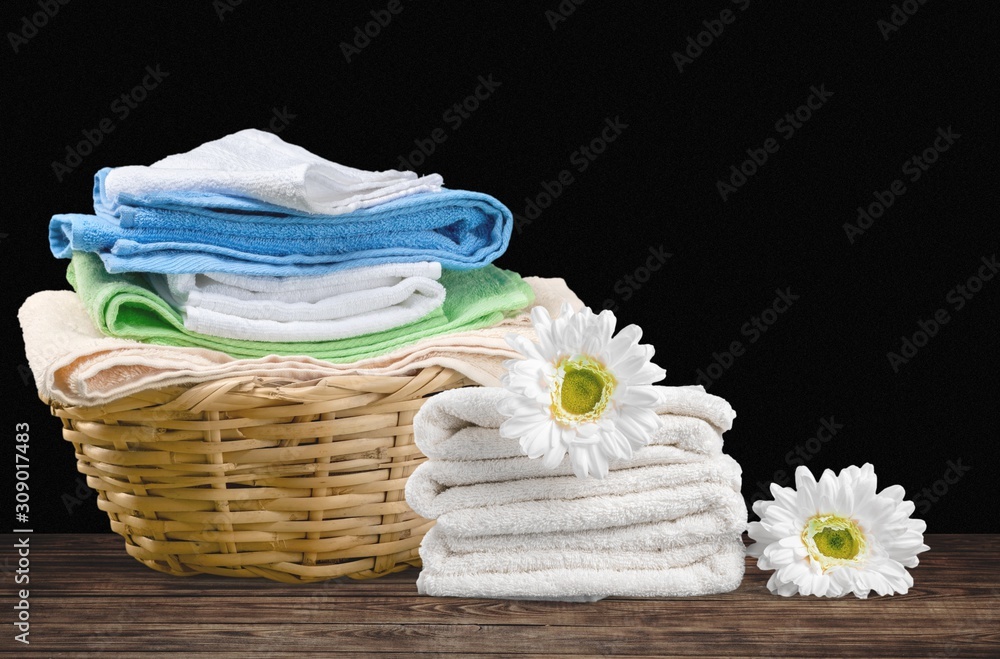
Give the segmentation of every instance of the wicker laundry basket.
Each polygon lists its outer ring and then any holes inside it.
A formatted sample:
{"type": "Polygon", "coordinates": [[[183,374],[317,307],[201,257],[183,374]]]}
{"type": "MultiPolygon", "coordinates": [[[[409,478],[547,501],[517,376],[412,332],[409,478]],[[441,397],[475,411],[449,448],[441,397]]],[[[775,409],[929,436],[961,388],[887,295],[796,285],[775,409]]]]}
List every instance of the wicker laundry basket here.
{"type": "Polygon", "coordinates": [[[126,552],[153,569],[176,575],[204,573],[241,577],[262,577],[289,583],[318,581],[337,577],[372,578],[419,564],[418,545],[433,523],[416,515],[407,505],[403,493],[407,477],[424,458],[413,443],[412,418],[428,395],[447,389],[475,384],[453,370],[430,366],[414,376],[336,376],[306,383],[264,378],[235,378],[143,392],[100,407],[67,407],[51,402],[52,413],[63,420],[63,438],[74,445],[80,471],[99,494],[98,506],[109,514],[112,530],[126,538],[126,552]]]}

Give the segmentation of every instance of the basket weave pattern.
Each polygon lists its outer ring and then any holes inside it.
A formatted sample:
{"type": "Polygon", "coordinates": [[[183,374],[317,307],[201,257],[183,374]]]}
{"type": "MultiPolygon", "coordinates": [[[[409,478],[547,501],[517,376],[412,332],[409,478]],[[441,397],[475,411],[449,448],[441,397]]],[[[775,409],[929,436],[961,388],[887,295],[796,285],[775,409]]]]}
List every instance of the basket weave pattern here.
{"type": "Polygon", "coordinates": [[[419,542],[433,522],[417,516],[406,504],[403,492],[407,478],[425,458],[413,443],[412,420],[426,396],[447,389],[475,384],[449,368],[429,367],[412,376],[336,376],[304,384],[268,378],[235,378],[143,392],[100,407],[65,407],[52,403],[52,413],[63,421],[63,437],[75,447],[79,470],[98,493],[98,506],[109,514],[112,530],[125,538],[128,554],[154,569],[176,575],[204,573],[242,577],[262,577],[289,583],[318,581],[337,577],[372,578],[419,564],[419,542]]]}

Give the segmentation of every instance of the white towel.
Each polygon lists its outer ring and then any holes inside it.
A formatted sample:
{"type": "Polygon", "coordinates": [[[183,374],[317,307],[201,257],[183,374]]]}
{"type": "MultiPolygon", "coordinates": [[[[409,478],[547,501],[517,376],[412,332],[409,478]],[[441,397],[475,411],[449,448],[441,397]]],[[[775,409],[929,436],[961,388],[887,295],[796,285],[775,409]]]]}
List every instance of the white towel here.
{"type": "Polygon", "coordinates": [[[646,467],[613,471],[602,481],[565,476],[451,487],[445,487],[433,478],[433,460],[421,465],[408,479],[405,490],[406,502],[420,515],[434,520],[449,534],[471,536],[524,533],[575,532],[676,519],[715,508],[729,508],[728,513],[746,518],[746,508],[740,492],[740,468],[730,457],[723,455],[701,463],[646,467]]]}
{"type": "Polygon", "coordinates": [[[618,551],[572,551],[564,553],[541,552],[512,558],[485,554],[460,555],[451,553],[441,539],[448,536],[439,525],[431,529],[423,540],[420,552],[425,565],[417,580],[418,591],[424,595],[537,600],[594,601],[607,597],[666,597],[702,595],[732,591],[739,586],[744,572],[745,550],[739,535],[725,536],[710,542],[661,551],[643,551],[624,548],[618,551]]]}
{"type": "Polygon", "coordinates": [[[652,546],[641,548],[628,544],[609,550],[581,547],[566,551],[549,548],[527,547],[515,553],[503,546],[490,543],[488,538],[476,545],[465,544],[467,551],[456,551],[453,543],[446,542],[447,534],[439,529],[422,547],[421,558],[440,571],[471,574],[495,573],[535,572],[553,569],[581,569],[599,567],[603,569],[620,571],[640,567],[675,567],[693,563],[705,556],[716,553],[738,537],[732,533],[671,546],[652,546]],[[645,560],[635,560],[640,555],[646,556],[645,560]]]}
{"type": "Polygon", "coordinates": [[[563,552],[579,550],[594,551],[620,551],[624,550],[653,551],[704,542],[727,535],[740,535],[746,528],[746,513],[730,507],[720,507],[691,514],[679,519],[605,528],[574,533],[527,533],[469,536],[438,534],[436,539],[449,554],[470,554],[486,550],[494,554],[544,551],[563,552]]]}
{"type": "Polygon", "coordinates": [[[322,341],[352,337],[397,327],[417,320],[443,305],[446,291],[436,280],[440,277],[441,268],[439,263],[424,262],[420,263],[397,263],[354,268],[320,276],[267,277],[224,274],[146,275],[161,296],[181,312],[186,328],[204,334],[236,339],[267,341],[322,341]]]}
{"type": "MultiPolygon", "coordinates": [[[[442,418],[437,413],[415,419],[415,439],[424,454],[431,458],[433,477],[441,485],[450,486],[575,474],[571,465],[566,460],[554,469],[547,468],[540,460],[530,459],[521,452],[517,440],[501,437],[496,429],[473,426],[462,428],[449,434],[443,428],[429,424],[428,419],[442,418]]],[[[658,416],[662,425],[649,441],[649,445],[634,453],[630,460],[611,460],[609,470],[644,466],[702,461],[709,456],[721,454],[723,446],[722,432],[702,419],[662,413],[658,416]]]]}
{"type": "Polygon", "coordinates": [[[188,192],[215,193],[245,198],[311,213],[335,215],[382,203],[398,197],[419,192],[440,190],[444,180],[437,174],[418,176],[415,172],[390,170],[376,172],[352,168],[324,159],[298,146],[286,143],[274,134],[254,129],[246,129],[220,139],[203,144],[188,152],[169,156],[149,166],[128,166],[116,168],[109,173],[105,182],[106,193],[113,202],[123,193],[145,197],[188,192]]]}
{"type": "MultiPolygon", "coordinates": [[[[467,485],[446,486],[434,477],[436,460],[431,460],[419,466],[411,476],[413,499],[409,505],[420,515],[433,519],[451,511],[474,509],[486,506],[496,508],[510,504],[541,501],[578,502],[595,497],[613,496],[671,488],[698,483],[708,488],[721,485],[740,490],[740,467],[729,455],[717,455],[710,459],[695,462],[616,469],[600,480],[577,478],[571,475],[528,478],[498,482],[477,482],[467,485]]],[[[635,452],[640,453],[649,447],[643,447],[635,452]]]]}
{"type": "MultiPolygon", "coordinates": [[[[506,418],[497,409],[497,403],[511,394],[505,389],[498,387],[450,390],[437,395],[423,406],[414,419],[415,441],[427,457],[454,460],[470,460],[500,458],[524,455],[517,440],[501,438],[497,430],[506,418]]],[[[650,438],[650,444],[673,445],[689,451],[711,452],[717,443],[721,448],[721,432],[731,428],[735,413],[725,400],[707,393],[699,385],[687,387],[655,386],[661,400],[656,410],[666,425],[650,438]]]]}
{"type": "MultiPolygon", "coordinates": [[[[412,263],[392,263],[358,267],[316,276],[292,276],[282,277],[237,275],[225,273],[163,275],[172,295],[182,302],[195,306],[212,308],[217,311],[237,314],[244,311],[237,302],[256,301],[290,303],[317,303],[351,293],[363,293],[367,296],[358,300],[369,308],[381,308],[367,299],[374,296],[377,302],[382,289],[395,287],[409,278],[437,280],[441,275],[441,265],[435,262],[416,262],[412,263]]],[[[344,310],[338,317],[351,314],[354,310],[344,310]]],[[[284,319],[291,320],[304,318],[293,316],[284,319]]],[[[256,317],[273,318],[270,314],[256,317]]]]}
{"type": "MultiPolygon", "coordinates": [[[[40,397],[67,405],[96,406],[152,388],[196,383],[230,377],[246,378],[263,377],[283,378],[295,383],[336,375],[408,375],[428,366],[448,367],[485,386],[498,387],[504,360],[520,356],[503,339],[511,331],[537,341],[527,310],[493,327],[442,336],[409,345],[386,355],[349,364],[336,365],[307,357],[270,357],[238,360],[220,352],[204,349],[154,345],[104,336],[94,327],[76,294],[71,291],[42,291],[29,297],[18,311],[29,365],[40,397]]],[[[535,302],[556,315],[565,300],[576,310],[583,305],[562,279],[523,278],[535,291],[535,302]]]]}
{"type": "MultiPolygon", "coordinates": [[[[539,460],[521,456],[483,460],[452,460],[434,459],[429,462],[434,481],[442,486],[448,487],[529,479],[574,475],[572,465],[565,461],[553,470],[548,468],[539,460]]],[[[651,445],[638,450],[630,460],[613,460],[609,466],[609,470],[660,465],[691,463],[705,460],[707,452],[693,451],[675,446],[651,445]]],[[[721,454],[721,438],[715,435],[718,439],[717,447],[710,451],[714,454],[721,454]]],[[[706,422],[686,417],[675,417],[704,424],[706,422]]]]}

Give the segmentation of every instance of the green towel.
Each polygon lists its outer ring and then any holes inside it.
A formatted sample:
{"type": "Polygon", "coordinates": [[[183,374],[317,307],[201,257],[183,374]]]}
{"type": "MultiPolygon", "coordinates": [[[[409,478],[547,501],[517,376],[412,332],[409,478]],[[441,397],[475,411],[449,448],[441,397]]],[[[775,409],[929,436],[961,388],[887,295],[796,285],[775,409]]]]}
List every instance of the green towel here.
{"type": "Polygon", "coordinates": [[[261,342],[214,337],[193,332],[185,328],[181,314],[155,293],[153,287],[141,273],[109,274],[97,254],[75,251],[67,272],[67,279],[77,292],[95,325],[106,335],[166,345],[215,349],[238,358],[255,358],[270,355],[305,355],[335,363],[348,363],[384,354],[422,339],[460,331],[473,330],[497,324],[508,314],[524,308],[533,301],[533,290],[515,273],[490,266],[466,271],[444,270],[440,280],[446,290],[446,300],[440,309],[406,325],[361,336],[322,342],[261,342]]]}

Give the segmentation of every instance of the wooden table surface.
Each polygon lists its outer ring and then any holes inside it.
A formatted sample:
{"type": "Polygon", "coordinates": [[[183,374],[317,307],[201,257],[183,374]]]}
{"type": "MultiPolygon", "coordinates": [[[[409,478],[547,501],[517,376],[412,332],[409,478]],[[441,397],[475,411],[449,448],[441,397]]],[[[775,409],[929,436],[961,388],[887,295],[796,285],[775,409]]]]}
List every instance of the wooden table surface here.
{"type": "Polygon", "coordinates": [[[929,535],[925,542],[931,547],[914,573],[916,585],[906,596],[832,599],[770,596],[765,587],[767,576],[748,558],[746,577],[738,590],[724,595],[668,599],[611,599],[585,604],[421,597],[415,590],[416,569],[372,581],[339,580],[305,585],[286,585],[269,581],[208,576],[176,577],[155,572],[128,556],[118,535],[32,535],[30,542],[30,647],[13,641],[12,622],[14,536],[4,536],[3,653],[52,657],[136,655],[155,656],[329,656],[340,653],[350,656],[410,657],[419,654],[461,656],[671,656],[770,657],[857,656],[861,657],[962,656],[1000,657],[1000,535],[929,535]]]}

